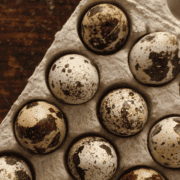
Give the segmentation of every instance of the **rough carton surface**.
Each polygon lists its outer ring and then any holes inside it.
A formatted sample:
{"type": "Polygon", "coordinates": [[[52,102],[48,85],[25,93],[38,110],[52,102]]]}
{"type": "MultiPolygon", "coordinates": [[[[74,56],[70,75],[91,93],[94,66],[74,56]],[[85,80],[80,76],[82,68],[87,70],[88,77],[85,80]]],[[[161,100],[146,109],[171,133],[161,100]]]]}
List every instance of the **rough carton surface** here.
{"type": "Polygon", "coordinates": [[[173,80],[166,84],[158,87],[152,87],[143,85],[135,80],[128,66],[128,55],[131,48],[138,39],[151,32],[164,31],[170,32],[180,38],[180,22],[173,16],[168,8],[166,0],[117,0],[111,1],[91,0],[82,0],[73,13],[67,22],[60,31],[56,33],[55,38],[51,46],[48,50],[40,64],[36,68],[33,74],[29,79],[27,85],[7,114],[0,126],[0,152],[11,150],[11,151],[19,153],[31,162],[35,171],[35,180],[73,180],[67,169],[64,156],[70,144],[75,137],[84,133],[96,133],[106,138],[116,146],[119,154],[119,166],[112,180],[118,179],[124,171],[134,166],[141,165],[145,165],[153,168],[157,170],[169,180],[175,180],[179,179],[180,175],[179,169],[171,169],[163,167],[154,161],[149,152],[147,142],[148,133],[153,124],[161,118],[172,114],[180,115],[180,106],[179,85],[180,73],[173,80]],[[64,112],[68,122],[68,133],[63,143],[58,149],[51,153],[44,155],[31,154],[19,145],[14,136],[13,127],[14,118],[22,107],[31,100],[44,100],[57,106],[64,112]],[[98,2],[113,2],[118,4],[122,7],[128,16],[130,21],[130,33],[127,41],[121,50],[111,55],[97,55],[87,50],[81,41],[78,34],[78,24],[83,12],[91,5],[98,2]],[[47,85],[46,77],[50,65],[59,57],[63,54],[71,52],[83,55],[92,60],[96,65],[99,71],[100,79],[100,85],[98,90],[94,97],[89,101],[80,105],[69,105],[59,102],[51,93],[47,85]],[[97,112],[97,104],[104,93],[107,89],[116,84],[123,84],[138,91],[146,97],[149,110],[149,115],[147,123],[141,132],[134,136],[126,138],[117,137],[106,131],[101,125],[98,119],[97,112]]]}

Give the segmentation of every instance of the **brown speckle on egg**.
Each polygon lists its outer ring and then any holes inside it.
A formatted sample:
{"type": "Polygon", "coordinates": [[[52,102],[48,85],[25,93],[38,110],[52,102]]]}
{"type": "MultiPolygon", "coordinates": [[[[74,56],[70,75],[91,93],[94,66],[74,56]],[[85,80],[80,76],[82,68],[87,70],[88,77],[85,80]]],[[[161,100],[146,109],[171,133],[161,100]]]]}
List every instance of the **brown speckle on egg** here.
{"type": "Polygon", "coordinates": [[[91,180],[89,179],[98,180],[107,179],[107,180],[111,179],[114,174],[115,174],[117,167],[117,156],[115,151],[112,145],[106,140],[104,138],[91,136],[93,137],[85,137],[81,139],[72,145],[69,150],[67,160],[69,169],[74,178],[78,180],[84,179],[91,180]]]}
{"type": "Polygon", "coordinates": [[[151,154],[158,163],[165,166],[172,168],[179,168],[180,166],[179,162],[180,160],[180,154],[179,147],[180,149],[179,139],[180,141],[179,134],[179,123],[173,120],[176,118],[179,119],[178,116],[173,116],[171,117],[165,118],[160,121],[154,125],[150,131],[149,138],[149,149],[151,153],[151,154]],[[173,155],[173,159],[171,158],[173,155]]]}
{"type": "Polygon", "coordinates": [[[19,116],[18,117],[15,122],[15,134],[18,141],[23,147],[35,153],[47,153],[55,149],[61,144],[65,137],[66,131],[66,126],[65,121],[62,114],[58,108],[51,104],[47,103],[43,101],[38,101],[37,103],[38,105],[27,109],[26,106],[20,111],[24,112],[19,116]]]}
{"type": "Polygon", "coordinates": [[[165,180],[164,178],[161,174],[154,170],[149,168],[140,168],[133,170],[123,175],[120,179],[121,180],[165,180]]]}
{"type": "Polygon", "coordinates": [[[51,148],[57,145],[59,141],[60,137],[60,133],[59,131],[57,135],[56,133],[56,135],[48,146],[48,148],[51,148]]]}
{"type": "Polygon", "coordinates": [[[31,170],[30,169],[28,165],[21,159],[13,155],[8,155],[0,157],[0,179],[6,180],[4,179],[12,180],[16,180],[14,179],[21,180],[31,180],[33,179],[31,170]]]}
{"type": "Polygon", "coordinates": [[[16,175],[17,179],[22,180],[31,180],[31,177],[30,176],[26,174],[26,172],[22,170],[17,170],[19,171],[15,171],[15,177],[16,175]]]}
{"type": "Polygon", "coordinates": [[[180,135],[180,124],[178,124],[174,127],[174,131],[178,134],[180,135]]]}
{"type": "Polygon", "coordinates": [[[122,89],[113,90],[104,97],[100,105],[99,113],[100,115],[100,120],[103,125],[112,133],[116,135],[123,136],[128,136],[133,135],[140,131],[144,126],[147,120],[148,115],[148,111],[147,106],[145,101],[141,96],[141,95],[134,91],[130,89],[126,88],[122,88],[122,89]]]}
{"type": "Polygon", "coordinates": [[[53,81],[54,82],[54,86],[53,87],[50,83],[49,86],[52,92],[55,96],[57,98],[61,101],[61,100],[66,103],[73,104],[80,104],[85,102],[91,99],[95,94],[98,88],[99,84],[99,77],[98,72],[96,68],[92,62],[88,59],[81,55],[75,54],[70,54],[62,57],[55,62],[56,64],[61,61],[61,65],[59,69],[56,68],[54,71],[50,70],[49,75],[49,82],[53,81]]]}
{"type": "Polygon", "coordinates": [[[33,107],[38,105],[38,103],[36,102],[32,102],[28,104],[27,104],[26,108],[29,109],[33,107]]]}
{"type": "Polygon", "coordinates": [[[19,159],[15,157],[11,156],[5,156],[5,160],[7,164],[12,165],[16,164],[18,161],[19,163],[19,159]]]}
{"type": "Polygon", "coordinates": [[[57,117],[62,118],[63,118],[63,115],[60,111],[56,113],[57,117]]]}
{"type": "Polygon", "coordinates": [[[52,69],[54,72],[55,67],[56,69],[56,65],[55,63],[52,69]]]}
{"type": "Polygon", "coordinates": [[[158,134],[161,130],[161,128],[162,126],[158,124],[154,127],[153,133],[152,131],[152,136],[154,136],[158,134]]]}
{"type": "Polygon", "coordinates": [[[49,108],[50,113],[51,112],[55,112],[53,108],[49,108]]]}
{"type": "Polygon", "coordinates": [[[123,46],[126,39],[128,35],[129,30],[129,26],[127,18],[123,11],[117,7],[113,5],[107,4],[100,4],[91,8],[85,15],[81,23],[81,35],[84,43],[92,50],[98,53],[111,53],[114,51],[118,50],[123,46]]]}
{"type": "Polygon", "coordinates": [[[142,38],[140,41],[135,44],[131,50],[129,57],[129,65],[132,73],[137,80],[144,84],[159,85],[166,83],[173,79],[178,73],[180,68],[180,59],[178,56],[179,51],[177,39],[175,35],[165,32],[154,32],[156,33],[151,33],[142,38]]]}

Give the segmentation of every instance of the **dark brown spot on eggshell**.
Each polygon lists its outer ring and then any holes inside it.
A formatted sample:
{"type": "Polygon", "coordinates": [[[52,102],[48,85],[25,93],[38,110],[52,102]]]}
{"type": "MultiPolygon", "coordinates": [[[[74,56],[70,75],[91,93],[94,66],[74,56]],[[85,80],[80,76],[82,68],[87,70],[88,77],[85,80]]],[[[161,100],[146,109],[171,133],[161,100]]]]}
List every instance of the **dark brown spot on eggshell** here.
{"type": "Polygon", "coordinates": [[[161,175],[157,174],[159,175],[153,175],[146,180],[164,180],[164,179],[161,175]]]}
{"type": "Polygon", "coordinates": [[[57,117],[62,118],[63,118],[63,114],[59,111],[60,112],[56,113],[57,117]]]}
{"type": "Polygon", "coordinates": [[[86,63],[88,63],[88,61],[86,60],[83,61],[86,63]]]}
{"type": "Polygon", "coordinates": [[[80,81],[76,81],[75,83],[77,88],[78,86],[79,88],[84,86],[83,83],[82,85],[80,81]]]}
{"type": "Polygon", "coordinates": [[[133,92],[129,92],[130,97],[131,96],[134,96],[134,93],[133,92]]]}
{"type": "Polygon", "coordinates": [[[16,180],[31,180],[31,179],[27,173],[26,175],[26,172],[22,170],[17,170],[19,171],[15,171],[15,174],[16,180]]]}
{"type": "Polygon", "coordinates": [[[176,76],[178,73],[180,69],[180,63],[179,65],[180,59],[178,56],[179,50],[178,48],[174,53],[175,54],[172,60],[171,61],[172,65],[174,66],[172,72],[173,76],[176,76]]]}
{"type": "Polygon", "coordinates": [[[161,81],[166,78],[168,71],[169,71],[168,62],[169,57],[168,52],[161,51],[160,53],[152,52],[150,53],[149,58],[150,59],[151,59],[153,64],[147,69],[142,70],[148,75],[149,75],[151,81],[161,81]]]}
{"type": "Polygon", "coordinates": [[[71,60],[75,58],[74,57],[70,57],[71,60]]]}
{"type": "Polygon", "coordinates": [[[57,129],[55,121],[55,118],[51,115],[47,115],[47,118],[45,118],[40,121],[33,127],[27,127],[19,126],[19,123],[16,127],[16,131],[18,132],[18,135],[21,139],[26,138],[32,140],[32,142],[30,142],[34,144],[42,141],[43,141],[44,137],[49,134],[52,133],[50,132],[57,129]]]}
{"type": "Polygon", "coordinates": [[[109,147],[104,144],[99,146],[101,147],[101,148],[105,150],[108,155],[112,155],[111,150],[109,147]]]}
{"type": "Polygon", "coordinates": [[[29,109],[33,107],[38,105],[38,103],[36,102],[32,102],[28,104],[27,103],[26,109],[29,109]]]}
{"type": "Polygon", "coordinates": [[[68,96],[70,95],[70,92],[67,90],[62,90],[65,95],[68,96]]]}
{"type": "Polygon", "coordinates": [[[13,156],[5,156],[5,160],[7,164],[12,165],[17,164],[15,163],[19,162],[19,159],[13,156]]]}
{"type": "Polygon", "coordinates": [[[70,69],[68,69],[68,73],[71,73],[73,71],[70,69]]]}
{"type": "Polygon", "coordinates": [[[140,67],[141,66],[137,63],[135,67],[137,71],[138,71],[140,67]]]}
{"type": "Polygon", "coordinates": [[[65,72],[66,71],[64,67],[62,70],[62,72],[65,72]]]}
{"type": "Polygon", "coordinates": [[[174,131],[180,135],[180,124],[178,124],[174,127],[174,131]]]}
{"type": "Polygon", "coordinates": [[[59,143],[60,136],[60,132],[58,132],[55,137],[54,137],[52,141],[48,146],[48,148],[51,148],[55,146],[59,143]]]}
{"type": "MultiPolygon", "coordinates": [[[[36,152],[40,154],[44,153],[46,150],[45,148],[37,148],[36,146],[32,146],[34,147],[36,152]]],[[[32,150],[31,149],[31,151],[32,151],[32,150]]]]}
{"type": "Polygon", "coordinates": [[[149,35],[143,38],[145,41],[150,41],[154,39],[155,37],[155,35],[149,35]]]}
{"type": "Polygon", "coordinates": [[[111,108],[106,106],[105,109],[106,107],[107,114],[110,114],[111,112],[111,108]]]}
{"type": "Polygon", "coordinates": [[[134,174],[134,171],[131,172],[123,176],[120,180],[137,180],[138,175],[134,174]]]}
{"type": "Polygon", "coordinates": [[[79,147],[79,148],[75,154],[74,152],[73,158],[73,162],[77,171],[79,175],[82,180],[85,180],[85,171],[77,165],[81,164],[80,163],[80,159],[78,154],[81,153],[84,148],[84,146],[83,146],[79,147]]]}
{"type": "Polygon", "coordinates": [[[55,64],[52,69],[52,71],[54,71],[56,67],[56,64],[55,64]]]}
{"type": "Polygon", "coordinates": [[[66,63],[65,68],[68,68],[69,66],[69,64],[67,64],[66,63]]]}
{"type": "Polygon", "coordinates": [[[166,142],[162,142],[161,145],[164,145],[165,143],[166,142]]]}
{"type": "Polygon", "coordinates": [[[161,131],[162,125],[157,124],[157,125],[154,126],[154,129],[152,133],[152,137],[156,135],[161,131]]]}
{"type": "Polygon", "coordinates": [[[174,121],[178,123],[180,123],[180,117],[175,117],[177,118],[173,118],[173,122],[174,121]]]}
{"type": "Polygon", "coordinates": [[[51,113],[55,112],[53,108],[49,108],[49,110],[51,113]]]}

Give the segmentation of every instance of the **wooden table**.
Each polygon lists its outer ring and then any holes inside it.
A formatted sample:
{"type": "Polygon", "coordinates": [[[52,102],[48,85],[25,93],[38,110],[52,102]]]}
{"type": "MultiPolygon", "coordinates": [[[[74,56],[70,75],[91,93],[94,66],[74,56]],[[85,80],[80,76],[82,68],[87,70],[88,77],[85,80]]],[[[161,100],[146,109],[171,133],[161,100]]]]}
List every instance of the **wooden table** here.
{"type": "Polygon", "coordinates": [[[12,105],[16,100],[20,94],[23,90],[27,83],[28,78],[32,75],[36,66],[40,63],[47,50],[50,46],[54,39],[55,33],[61,29],[63,25],[67,20],[70,16],[80,1],[81,0],[4,0],[0,2],[0,30],[1,34],[0,39],[0,123],[2,121],[10,109],[12,105]]]}

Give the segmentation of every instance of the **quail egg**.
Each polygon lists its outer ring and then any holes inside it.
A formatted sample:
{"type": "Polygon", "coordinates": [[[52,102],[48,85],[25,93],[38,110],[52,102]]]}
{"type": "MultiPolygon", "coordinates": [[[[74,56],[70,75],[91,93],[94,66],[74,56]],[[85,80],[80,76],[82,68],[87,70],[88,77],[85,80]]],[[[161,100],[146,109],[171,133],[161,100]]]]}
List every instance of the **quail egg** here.
{"type": "Polygon", "coordinates": [[[121,177],[120,180],[165,180],[165,179],[161,174],[154,170],[149,168],[138,168],[140,169],[133,170],[126,174],[121,177]]]}
{"type": "Polygon", "coordinates": [[[35,101],[25,105],[19,113],[17,118],[16,118],[14,126],[15,132],[16,137],[19,143],[25,148],[33,152],[34,153],[42,154],[50,152],[55,149],[61,144],[65,137],[66,131],[66,126],[64,116],[60,110],[55,106],[46,102],[42,101],[35,101]]]}
{"type": "Polygon", "coordinates": [[[121,88],[112,91],[105,96],[101,102],[99,110],[100,118],[101,123],[112,133],[119,136],[128,136],[133,135],[139,132],[144,126],[147,120],[148,114],[148,108],[146,103],[142,96],[133,90],[131,89],[125,88],[121,88]]]}
{"type": "Polygon", "coordinates": [[[23,160],[11,155],[6,155],[8,156],[4,156],[0,157],[0,179],[3,180],[33,180],[32,175],[30,169],[26,163],[23,160]]]}
{"type": "Polygon", "coordinates": [[[110,53],[111,53],[120,49],[124,44],[127,38],[129,30],[129,26],[127,17],[126,16],[122,10],[115,6],[111,4],[98,4],[87,11],[87,12],[84,16],[81,23],[81,35],[82,39],[86,46],[97,53],[103,54],[110,53]]]}
{"type": "Polygon", "coordinates": [[[93,136],[91,137],[85,137],[73,144],[68,153],[68,157],[67,162],[68,162],[68,166],[71,172],[75,179],[80,180],[84,179],[89,180],[109,180],[115,174],[117,167],[118,162],[117,155],[112,145],[105,139],[101,137],[93,136]]]}
{"type": "Polygon", "coordinates": [[[178,41],[175,35],[171,34],[167,32],[157,32],[146,35],[145,37],[144,37],[134,45],[130,53],[129,58],[129,65],[132,72],[132,73],[137,80],[144,84],[155,85],[160,85],[168,82],[171,80],[178,74],[180,66],[180,57],[178,56],[179,50],[178,45],[178,41]]]}
{"type": "Polygon", "coordinates": [[[52,66],[49,73],[49,80],[48,78],[50,88],[55,97],[64,102],[70,104],[80,104],[86,102],[92,98],[95,94],[98,88],[99,84],[99,77],[97,69],[91,61],[85,57],[81,55],[75,54],[68,54],[58,59],[52,66]]]}
{"type": "Polygon", "coordinates": [[[176,116],[172,116],[174,117],[169,117],[164,119],[160,121],[152,127],[152,128],[149,135],[149,149],[151,153],[151,154],[156,161],[162,165],[171,168],[180,168],[180,117],[176,116]]]}

